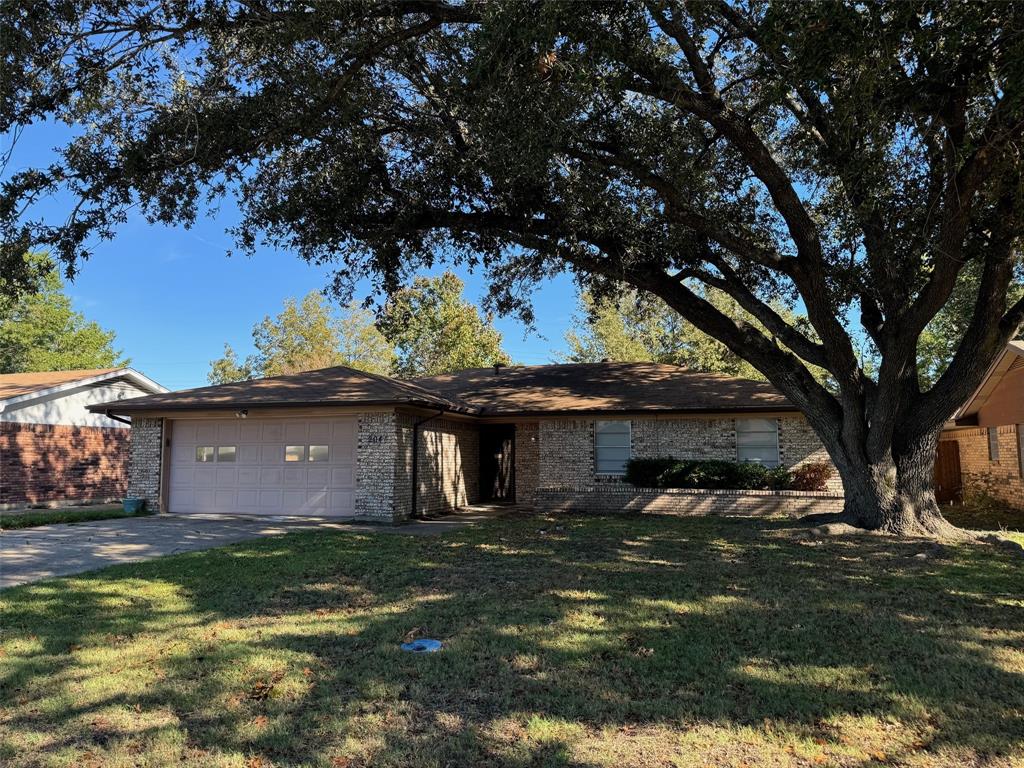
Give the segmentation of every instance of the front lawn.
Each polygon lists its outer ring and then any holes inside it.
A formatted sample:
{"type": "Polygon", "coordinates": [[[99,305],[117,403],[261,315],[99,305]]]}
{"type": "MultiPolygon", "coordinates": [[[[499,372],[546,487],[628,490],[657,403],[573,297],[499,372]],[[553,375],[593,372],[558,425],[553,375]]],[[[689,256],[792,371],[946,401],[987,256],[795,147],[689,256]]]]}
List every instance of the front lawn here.
{"type": "Polygon", "coordinates": [[[1004,550],[975,544],[949,547],[943,559],[914,557],[928,545],[869,537],[813,539],[791,522],[725,519],[579,518],[500,520],[438,538],[315,532],[266,539],[3,591],[1,758],[4,766],[322,766],[326,768],[440,766],[1012,766],[1024,761],[1024,562],[1004,550]],[[417,630],[445,640],[446,649],[430,656],[402,653],[398,645],[417,630]]]}
{"type": "Polygon", "coordinates": [[[121,504],[115,505],[100,505],[79,507],[29,510],[14,512],[0,512],[0,530],[12,530],[61,523],[72,523],[137,516],[136,514],[126,512],[121,504]]]}

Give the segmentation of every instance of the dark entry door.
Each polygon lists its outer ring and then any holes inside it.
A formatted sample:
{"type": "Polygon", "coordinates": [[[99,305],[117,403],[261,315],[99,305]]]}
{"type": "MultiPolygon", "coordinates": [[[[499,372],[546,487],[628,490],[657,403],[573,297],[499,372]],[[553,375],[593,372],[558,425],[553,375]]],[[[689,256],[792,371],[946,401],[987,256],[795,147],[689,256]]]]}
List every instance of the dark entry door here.
{"type": "Polygon", "coordinates": [[[936,500],[941,503],[959,500],[961,488],[961,471],[958,441],[953,440],[939,441],[936,455],[934,480],[936,500]]]}
{"type": "Polygon", "coordinates": [[[480,436],[480,495],[482,501],[515,501],[514,483],[514,459],[515,425],[482,425],[480,436]]]}

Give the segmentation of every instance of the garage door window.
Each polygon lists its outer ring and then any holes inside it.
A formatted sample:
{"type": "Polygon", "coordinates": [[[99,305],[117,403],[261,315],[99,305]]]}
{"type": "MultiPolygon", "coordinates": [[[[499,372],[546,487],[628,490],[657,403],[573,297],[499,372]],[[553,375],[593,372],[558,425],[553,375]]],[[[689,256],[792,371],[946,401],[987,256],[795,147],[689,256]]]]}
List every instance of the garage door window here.
{"type": "Polygon", "coordinates": [[[325,445],[310,445],[308,452],[308,460],[311,462],[328,462],[329,446],[325,445]]]}
{"type": "Polygon", "coordinates": [[[284,462],[300,462],[304,460],[305,456],[305,445],[289,445],[285,447],[284,462]]]}
{"type": "Polygon", "coordinates": [[[195,458],[196,462],[208,463],[214,461],[215,450],[214,446],[197,446],[196,449],[195,458]]]}
{"type": "Polygon", "coordinates": [[[217,462],[234,462],[236,459],[236,446],[218,446],[217,451],[217,462]]]}

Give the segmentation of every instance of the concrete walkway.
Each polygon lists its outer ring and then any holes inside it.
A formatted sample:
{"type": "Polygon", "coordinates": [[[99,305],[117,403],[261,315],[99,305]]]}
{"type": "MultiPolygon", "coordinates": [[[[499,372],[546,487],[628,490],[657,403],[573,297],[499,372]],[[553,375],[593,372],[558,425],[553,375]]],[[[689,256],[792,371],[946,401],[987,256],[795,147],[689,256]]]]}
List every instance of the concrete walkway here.
{"type": "Polygon", "coordinates": [[[74,574],[120,563],[144,560],[176,553],[208,549],[244,540],[285,534],[296,531],[316,529],[389,534],[436,535],[508,513],[509,507],[476,506],[444,517],[394,526],[352,523],[322,518],[266,517],[247,517],[220,515],[160,515],[45,526],[0,532],[0,589],[46,578],[74,574]]]}

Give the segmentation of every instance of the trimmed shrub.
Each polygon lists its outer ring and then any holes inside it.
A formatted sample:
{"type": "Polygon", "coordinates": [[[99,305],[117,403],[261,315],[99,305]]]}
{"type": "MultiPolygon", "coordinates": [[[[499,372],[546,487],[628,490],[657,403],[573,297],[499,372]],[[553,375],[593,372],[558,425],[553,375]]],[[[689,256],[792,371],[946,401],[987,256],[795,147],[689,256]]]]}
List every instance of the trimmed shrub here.
{"type": "Polygon", "coordinates": [[[834,474],[834,468],[828,462],[813,462],[801,466],[789,472],[791,479],[788,487],[793,490],[804,491],[822,491],[826,489],[827,483],[834,474]]]}
{"type": "Polygon", "coordinates": [[[632,459],[628,461],[624,481],[638,487],[661,487],[661,475],[680,462],[672,457],[661,457],[659,458],[644,458],[632,459]]]}
{"type": "Polygon", "coordinates": [[[742,490],[782,490],[790,487],[792,480],[789,471],[782,467],[770,468],[754,463],[717,460],[677,460],[669,458],[652,459],[634,459],[627,463],[626,481],[636,486],[647,487],[707,489],[742,490]]]}

